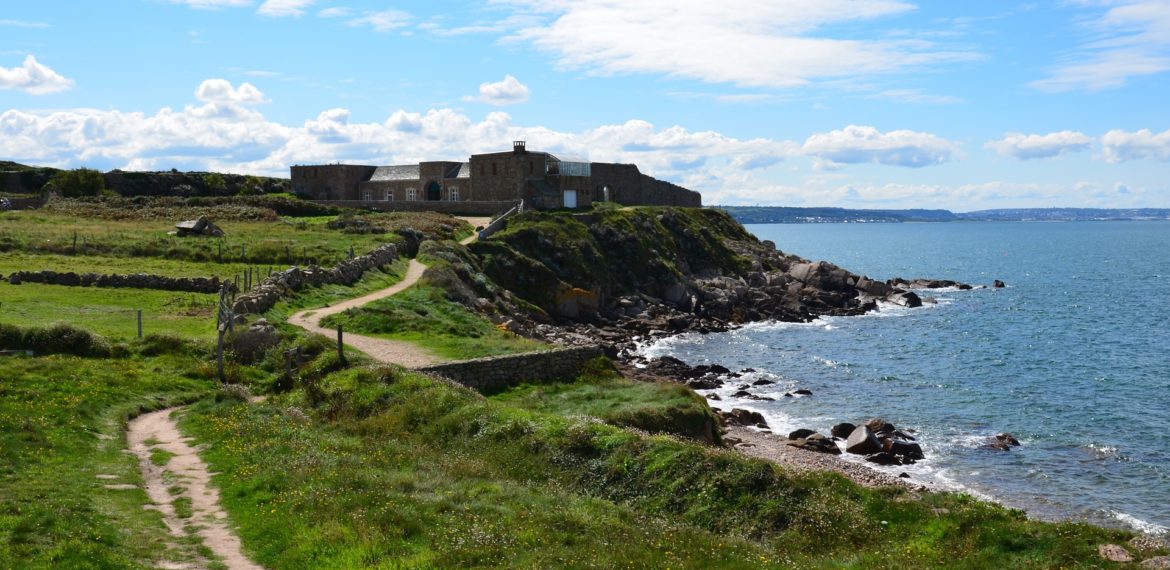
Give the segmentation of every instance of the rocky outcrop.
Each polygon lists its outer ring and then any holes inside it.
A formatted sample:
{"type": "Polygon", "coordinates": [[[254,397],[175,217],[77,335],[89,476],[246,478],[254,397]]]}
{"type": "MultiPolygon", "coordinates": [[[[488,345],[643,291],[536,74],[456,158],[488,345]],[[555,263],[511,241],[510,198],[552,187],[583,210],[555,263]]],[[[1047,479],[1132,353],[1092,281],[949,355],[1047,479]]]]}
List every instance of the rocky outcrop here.
{"type": "Polygon", "coordinates": [[[819,433],[812,432],[806,436],[789,441],[787,445],[798,448],[816,452],[837,455],[841,454],[841,450],[833,440],[819,433]]]}
{"type": "Polygon", "coordinates": [[[202,216],[194,220],[188,220],[177,223],[175,233],[176,237],[202,236],[217,237],[222,237],[225,235],[221,228],[214,224],[206,216],[202,216]]]}
{"type": "Polygon", "coordinates": [[[732,425],[754,427],[769,429],[769,426],[761,413],[738,408],[734,408],[729,412],[719,411],[717,413],[721,421],[726,425],[732,425]]]}
{"type": "Polygon", "coordinates": [[[1004,432],[996,435],[989,440],[983,447],[990,449],[995,449],[1004,451],[1008,451],[1013,447],[1020,446],[1020,442],[1010,433],[1004,432]]]}
{"type": "Polygon", "coordinates": [[[233,291],[235,286],[229,282],[221,282],[218,277],[170,277],[148,274],[107,274],[46,271],[17,271],[7,277],[10,284],[34,283],[69,286],[116,288],[131,288],[202,293],[217,293],[225,283],[233,291]]]}
{"type": "Polygon", "coordinates": [[[853,454],[866,455],[877,453],[882,451],[882,446],[872,431],[866,426],[857,426],[849,436],[846,442],[846,451],[853,454]]]}
{"type": "Polygon", "coordinates": [[[397,246],[393,244],[385,244],[367,254],[346,260],[331,268],[325,268],[310,266],[304,268],[294,267],[274,273],[252,289],[237,297],[233,305],[233,311],[238,314],[251,313],[262,313],[273,307],[282,296],[296,292],[305,287],[332,284],[350,285],[357,282],[366,271],[387,265],[395,261],[399,255],[397,246]]]}

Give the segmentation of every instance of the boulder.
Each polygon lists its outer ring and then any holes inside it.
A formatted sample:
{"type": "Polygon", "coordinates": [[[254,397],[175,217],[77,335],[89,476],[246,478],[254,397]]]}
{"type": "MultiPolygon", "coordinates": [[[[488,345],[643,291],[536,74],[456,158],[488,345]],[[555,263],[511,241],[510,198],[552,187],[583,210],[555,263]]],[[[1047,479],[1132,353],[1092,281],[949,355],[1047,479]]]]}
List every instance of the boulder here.
{"type": "Polygon", "coordinates": [[[224,236],[224,232],[204,215],[195,220],[190,220],[182,221],[176,224],[176,233],[177,237],[198,236],[220,237],[224,236]]]}
{"type": "Polygon", "coordinates": [[[812,435],[817,433],[815,430],[805,428],[801,428],[794,431],[790,432],[788,439],[795,440],[807,438],[812,435]]]}
{"type": "Polygon", "coordinates": [[[849,436],[846,443],[846,451],[850,453],[861,455],[868,455],[881,452],[882,448],[881,444],[870,429],[866,426],[857,426],[849,436]]]}
{"type": "Polygon", "coordinates": [[[1139,566],[1144,569],[1155,570],[1170,570],[1170,556],[1159,556],[1147,559],[1141,562],[1139,566]]]}
{"type": "Polygon", "coordinates": [[[896,429],[892,423],[888,422],[882,418],[872,418],[863,424],[875,433],[893,433],[896,429]]]}
{"type": "Polygon", "coordinates": [[[1114,544],[1104,544],[1099,546],[1098,551],[1100,556],[1106,560],[1113,562],[1124,563],[1133,561],[1132,555],[1122,546],[1114,544]]]}
{"type": "Polygon", "coordinates": [[[830,439],[818,433],[813,433],[807,437],[788,442],[789,446],[816,452],[839,455],[841,452],[838,446],[830,439]]]}
{"type": "Polygon", "coordinates": [[[999,442],[1005,443],[1010,446],[1020,446],[1020,442],[1012,434],[1007,432],[996,434],[995,439],[999,442]]]}
{"type": "Polygon", "coordinates": [[[887,301],[903,307],[912,308],[921,307],[923,303],[920,297],[912,291],[897,291],[885,297],[887,301]]]}
{"type": "Polygon", "coordinates": [[[760,379],[755,381],[750,385],[756,386],[771,385],[776,383],[770,380],[764,379],[760,379]]]}
{"type": "Polygon", "coordinates": [[[813,395],[811,391],[807,389],[800,389],[793,391],[793,394],[807,396],[811,396],[813,395]]]}
{"type": "Polygon", "coordinates": [[[851,433],[858,427],[848,421],[834,425],[831,429],[831,435],[835,437],[844,438],[848,438],[851,433]]]}
{"type": "Polygon", "coordinates": [[[896,440],[887,440],[890,444],[886,451],[894,455],[902,457],[906,459],[915,460],[920,460],[924,459],[924,455],[920,445],[918,443],[896,440]]]}
{"type": "Polygon", "coordinates": [[[996,279],[993,283],[993,287],[996,288],[1003,288],[1006,286],[1004,282],[1000,280],[996,279]]]}
{"type": "Polygon", "coordinates": [[[720,412],[719,415],[728,425],[735,425],[764,428],[769,428],[761,413],[738,408],[734,408],[729,412],[720,412]]]}
{"type": "Polygon", "coordinates": [[[701,378],[688,380],[686,383],[688,387],[697,390],[709,390],[718,388],[722,386],[723,382],[716,378],[712,377],[705,377],[707,376],[701,378]]]}
{"type": "Polygon", "coordinates": [[[866,456],[866,461],[886,466],[893,465],[900,465],[901,461],[893,454],[885,452],[880,452],[872,454],[866,456]]]}

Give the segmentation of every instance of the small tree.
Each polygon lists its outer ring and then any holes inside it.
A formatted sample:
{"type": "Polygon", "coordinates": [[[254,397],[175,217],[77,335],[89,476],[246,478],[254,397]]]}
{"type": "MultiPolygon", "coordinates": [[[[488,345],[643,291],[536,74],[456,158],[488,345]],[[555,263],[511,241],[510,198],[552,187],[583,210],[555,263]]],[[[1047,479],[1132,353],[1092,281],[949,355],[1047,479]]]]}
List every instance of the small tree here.
{"type": "Polygon", "coordinates": [[[227,184],[224,178],[221,174],[212,172],[204,175],[203,177],[203,181],[206,188],[211,194],[222,194],[227,188],[227,184]]]}
{"type": "Polygon", "coordinates": [[[102,172],[84,167],[72,170],[62,170],[55,174],[43,188],[42,192],[52,191],[66,197],[97,196],[102,195],[105,190],[105,182],[102,172]]]}
{"type": "Polygon", "coordinates": [[[240,196],[259,195],[264,194],[264,181],[256,176],[251,175],[246,176],[240,189],[236,194],[240,196]]]}

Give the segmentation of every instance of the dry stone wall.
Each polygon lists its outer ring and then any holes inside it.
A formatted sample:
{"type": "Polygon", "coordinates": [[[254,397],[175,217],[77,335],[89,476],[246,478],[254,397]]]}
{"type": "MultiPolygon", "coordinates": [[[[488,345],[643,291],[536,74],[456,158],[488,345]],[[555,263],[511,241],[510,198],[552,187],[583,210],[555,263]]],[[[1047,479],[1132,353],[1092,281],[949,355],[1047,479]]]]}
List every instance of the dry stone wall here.
{"type": "Polygon", "coordinates": [[[69,286],[91,286],[109,288],[134,288],[203,293],[215,293],[219,291],[222,283],[218,277],[170,277],[148,274],[107,274],[46,271],[17,271],[6,277],[10,284],[34,283],[69,286]]]}
{"type": "Polygon", "coordinates": [[[527,382],[544,382],[578,377],[584,363],[604,355],[602,349],[596,346],[584,346],[547,351],[484,358],[446,363],[419,368],[419,371],[445,377],[465,386],[488,393],[527,382]]]}
{"type": "Polygon", "coordinates": [[[400,257],[398,247],[393,244],[385,244],[367,254],[346,260],[331,268],[323,268],[312,265],[304,268],[294,267],[273,274],[252,289],[237,297],[233,305],[233,310],[236,314],[253,313],[262,313],[273,307],[282,295],[289,294],[308,286],[318,286],[326,284],[350,285],[357,282],[366,271],[391,264],[400,257]]]}

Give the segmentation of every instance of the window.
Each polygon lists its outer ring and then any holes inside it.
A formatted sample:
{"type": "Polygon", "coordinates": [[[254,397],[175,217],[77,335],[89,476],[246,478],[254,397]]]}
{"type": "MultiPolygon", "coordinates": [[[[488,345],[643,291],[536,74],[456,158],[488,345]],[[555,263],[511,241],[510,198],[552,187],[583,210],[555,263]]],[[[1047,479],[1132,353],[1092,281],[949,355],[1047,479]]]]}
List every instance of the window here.
{"type": "Polygon", "coordinates": [[[368,190],[364,190],[363,193],[363,200],[368,201],[372,200],[371,199],[371,192],[368,190]]]}
{"type": "Polygon", "coordinates": [[[448,188],[448,195],[450,201],[459,201],[459,188],[456,186],[452,186],[448,188]]]}
{"type": "Polygon", "coordinates": [[[408,188],[406,192],[406,201],[416,201],[418,194],[418,190],[415,188],[408,188]]]}
{"type": "Polygon", "coordinates": [[[393,201],[394,199],[394,194],[392,189],[388,189],[386,190],[385,191],[385,195],[384,200],[387,201],[393,201]]]}

